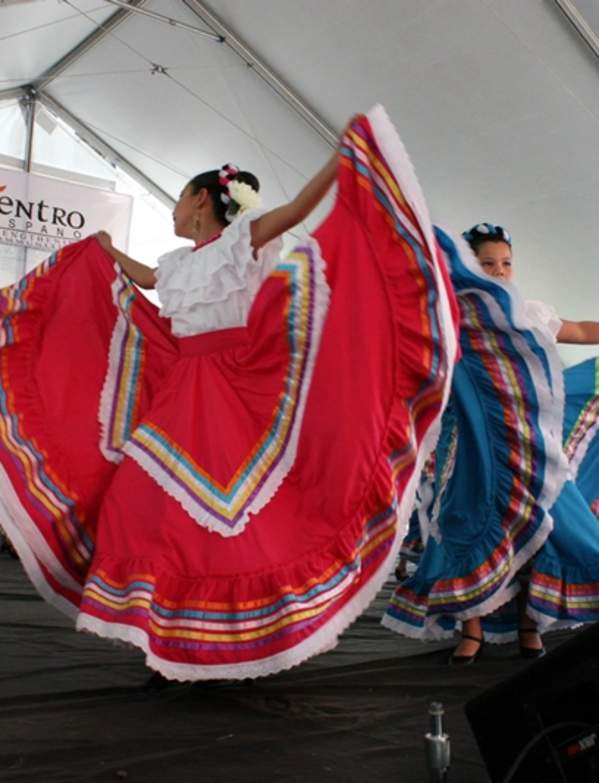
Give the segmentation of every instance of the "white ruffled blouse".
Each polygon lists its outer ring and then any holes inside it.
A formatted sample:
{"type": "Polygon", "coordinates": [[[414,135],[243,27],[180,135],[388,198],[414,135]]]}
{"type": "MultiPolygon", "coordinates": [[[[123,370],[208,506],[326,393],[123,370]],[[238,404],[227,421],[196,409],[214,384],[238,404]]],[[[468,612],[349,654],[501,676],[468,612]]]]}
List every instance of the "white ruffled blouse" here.
{"type": "Polygon", "coordinates": [[[555,308],[539,300],[525,300],[525,304],[526,314],[533,327],[539,327],[546,330],[550,333],[554,340],[557,340],[557,336],[563,324],[562,320],[559,317],[555,308]]]}
{"type": "Polygon", "coordinates": [[[224,229],[218,239],[196,250],[188,246],[167,253],[159,258],[156,273],[156,290],[161,304],[160,315],[171,319],[172,333],[179,338],[226,329],[246,326],[252,303],[260,287],[280,259],[283,242],[280,237],[270,242],[259,250],[255,259],[251,244],[250,223],[265,212],[259,210],[249,210],[224,229]]]}

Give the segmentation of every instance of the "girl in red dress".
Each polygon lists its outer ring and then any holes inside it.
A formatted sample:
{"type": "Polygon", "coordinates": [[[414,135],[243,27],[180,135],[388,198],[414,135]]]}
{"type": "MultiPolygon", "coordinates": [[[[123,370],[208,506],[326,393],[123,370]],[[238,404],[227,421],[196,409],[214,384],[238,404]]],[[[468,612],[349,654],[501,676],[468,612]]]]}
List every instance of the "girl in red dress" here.
{"type": "Polygon", "coordinates": [[[0,513],[30,577],[44,597],[74,618],[78,628],[134,644],[144,651],[148,665],[170,679],[251,678],[286,669],[328,648],[374,597],[392,568],[409,516],[420,470],[435,441],[457,348],[455,305],[420,189],[403,147],[381,107],[351,121],[334,156],[291,203],[270,212],[255,210],[258,181],[231,166],[197,176],[185,187],[174,210],[175,233],[196,243],[163,256],[153,270],[116,250],[105,233],[63,249],[0,296],[0,513]],[[283,258],[280,234],[305,219],[337,178],[338,192],[332,212],[316,232],[283,258]],[[142,296],[133,284],[158,289],[160,311],[142,296]]]}

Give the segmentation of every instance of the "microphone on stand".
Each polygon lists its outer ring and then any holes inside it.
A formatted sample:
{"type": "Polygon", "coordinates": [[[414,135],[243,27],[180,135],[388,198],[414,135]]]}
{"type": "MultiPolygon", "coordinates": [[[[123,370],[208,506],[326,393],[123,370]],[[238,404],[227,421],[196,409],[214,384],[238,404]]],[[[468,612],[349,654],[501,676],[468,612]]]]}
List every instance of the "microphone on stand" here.
{"type": "Polygon", "coordinates": [[[431,721],[431,731],[425,735],[425,750],[429,775],[429,780],[433,783],[446,783],[450,764],[450,743],[449,736],[443,732],[443,723],[444,709],[442,704],[438,702],[433,702],[429,709],[429,714],[431,721]]]}

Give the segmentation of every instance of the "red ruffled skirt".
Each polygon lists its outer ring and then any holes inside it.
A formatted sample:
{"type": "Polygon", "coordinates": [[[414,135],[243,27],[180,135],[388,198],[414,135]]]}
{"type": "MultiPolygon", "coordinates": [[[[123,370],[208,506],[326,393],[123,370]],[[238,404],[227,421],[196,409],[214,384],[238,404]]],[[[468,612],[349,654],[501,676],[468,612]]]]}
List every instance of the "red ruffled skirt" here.
{"type": "Polygon", "coordinates": [[[333,646],[340,632],[369,604],[389,573],[408,520],[419,470],[434,441],[456,352],[456,309],[419,190],[403,147],[380,108],[356,123],[344,141],[336,205],[314,237],[283,258],[254,301],[247,327],[177,340],[157,311],[127,280],[93,238],[62,249],[14,286],[0,291],[0,494],[2,521],[35,585],[46,599],[75,618],[78,628],[133,643],[145,651],[148,665],[173,679],[256,677],[287,668],[333,646]]]}

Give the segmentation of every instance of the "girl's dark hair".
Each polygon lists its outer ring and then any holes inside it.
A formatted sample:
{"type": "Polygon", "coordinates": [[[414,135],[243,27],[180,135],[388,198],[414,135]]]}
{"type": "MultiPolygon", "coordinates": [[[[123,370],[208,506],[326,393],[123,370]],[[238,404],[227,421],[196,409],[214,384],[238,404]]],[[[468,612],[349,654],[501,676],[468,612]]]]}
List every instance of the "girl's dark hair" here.
{"type": "MultiPolygon", "coordinates": [[[[192,194],[197,194],[200,190],[205,189],[208,191],[213,205],[214,213],[218,221],[226,225],[231,221],[239,209],[239,205],[232,200],[227,204],[222,198],[223,194],[227,195],[227,190],[225,186],[221,185],[219,176],[221,170],[211,170],[195,176],[189,183],[192,194]]],[[[250,172],[240,171],[231,179],[247,184],[257,192],[260,190],[260,183],[256,176],[250,172]]]]}
{"type": "Polygon", "coordinates": [[[468,243],[476,255],[481,245],[487,242],[503,242],[512,247],[512,236],[502,227],[498,225],[487,223],[478,223],[467,231],[463,232],[462,236],[468,243]]]}

